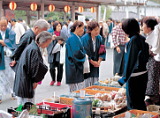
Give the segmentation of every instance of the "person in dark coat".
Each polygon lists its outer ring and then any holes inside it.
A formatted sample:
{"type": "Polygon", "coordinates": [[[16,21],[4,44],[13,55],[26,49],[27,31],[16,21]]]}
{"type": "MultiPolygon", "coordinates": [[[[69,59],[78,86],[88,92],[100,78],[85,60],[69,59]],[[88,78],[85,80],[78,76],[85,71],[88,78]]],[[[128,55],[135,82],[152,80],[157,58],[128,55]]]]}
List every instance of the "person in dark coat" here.
{"type": "Polygon", "coordinates": [[[26,102],[34,102],[34,90],[37,86],[37,83],[41,81],[44,77],[48,70],[47,66],[43,63],[42,55],[40,51],[40,48],[45,48],[50,44],[52,40],[52,36],[49,32],[45,31],[42,32],[36,36],[36,40],[32,40],[32,43],[27,46],[22,53],[19,60],[19,64],[18,64],[15,78],[14,89],[15,94],[17,97],[17,99],[18,105],[22,104],[22,105],[26,102]]]}
{"type": "Polygon", "coordinates": [[[82,45],[82,43],[80,37],[81,36],[83,35],[84,31],[84,26],[83,22],[79,21],[77,21],[72,25],[71,30],[71,35],[66,42],[66,53],[65,66],[66,82],[69,86],[70,92],[78,90],[84,88],[84,81],[83,68],[83,64],[85,61],[85,51],[82,45]]]}
{"type": "Polygon", "coordinates": [[[34,40],[36,36],[37,35],[43,31],[47,31],[47,30],[49,27],[49,25],[47,21],[43,19],[40,19],[38,20],[34,23],[33,28],[28,30],[22,35],[20,39],[20,44],[19,42],[18,46],[13,53],[12,57],[12,61],[13,60],[10,64],[11,67],[14,67],[19,59],[19,58],[21,55],[21,54],[23,51],[27,46],[28,45],[33,41],[31,40],[34,40]]]}
{"type": "Polygon", "coordinates": [[[122,28],[127,35],[129,35],[130,41],[126,44],[125,53],[125,63],[124,70],[122,78],[118,80],[119,84],[122,85],[126,83],[126,90],[127,102],[127,106],[128,110],[135,109],[142,110],[146,110],[146,106],[144,101],[145,97],[146,87],[147,87],[148,75],[146,67],[146,63],[148,62],[149,54],[149,47],[147,43],[145,43],[145,37],[144,37],[139,34],[140,32],[140,28],[138,23],[136,19],[132,18],[128,19],[126,19],[122,24],[122,28]]]}
{"type": "Polygon", "coordinates": [[[57,80],[57,85],[58,86],[62,85],[61,84],[63,73],[63,64],[60,64],[60,51],[61,51],[64,40],[62,37],[58,36],[54,39],[56,40],[53,40],[47,48],[48,56],[48,62],[50,66],[50,74],[52,78],[52,80],[50,84],[52,87],[57,80]],[[56,78],[56,69],[54,68],[57,68],[57,79],[56,78]]]}
{"type": "Polygon", "coordinates": [[[92,22],[89,22],[87,27],[88,33],[84,34],[82,38],[82,43],[86,52],[86,53],[88,56],[90,64],[90,73],[86,73],[84,74],[85,82],[85,87],[91,86],[92,85],[99,80],[99,67],[102,60],[105,60],[106,54],[107,53],[103,53],[99,54],[99,50],[101,45],[104,45],[102,41],[102,38],[99,33],[100,29],[98,22],[94,21],[90,21],[92,22]]]}

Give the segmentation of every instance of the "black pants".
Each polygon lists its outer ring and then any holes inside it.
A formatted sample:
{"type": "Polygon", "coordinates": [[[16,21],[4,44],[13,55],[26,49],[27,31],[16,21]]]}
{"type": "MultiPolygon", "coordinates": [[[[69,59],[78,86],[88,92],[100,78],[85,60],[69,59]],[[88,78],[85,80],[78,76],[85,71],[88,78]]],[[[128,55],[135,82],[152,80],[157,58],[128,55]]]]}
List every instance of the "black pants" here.
{"type": "Polygon", "coordinates": [[[56,81],[55,79],[56,77],[56,71],[55,69],[57,66],[57,82],[61,82],[63,75],[63,64],[61,64],[58,62],[52,62],[54,63],[50,63],[50,72],[52,79],[52,81],[56,81]]]}
{"type": "Polygon", "coordinates": [[[146,110],[146,106],[144,101],[145,97],[145,95],[147,84],[148,78],[148,74],[146,71],[146,73],[139,76],[129,78],[129,79],[126,84],[126,90],[127,102],[127,106],[128,110],[135,109],[142,110],[146,110]]]}

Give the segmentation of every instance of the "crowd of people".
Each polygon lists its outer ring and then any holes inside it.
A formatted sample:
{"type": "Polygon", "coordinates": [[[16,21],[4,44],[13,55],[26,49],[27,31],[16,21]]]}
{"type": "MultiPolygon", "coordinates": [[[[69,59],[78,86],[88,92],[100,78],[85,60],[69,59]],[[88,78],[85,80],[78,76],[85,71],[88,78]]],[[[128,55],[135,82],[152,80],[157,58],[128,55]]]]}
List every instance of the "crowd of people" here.
{"type": "Polygon", "coordinates": [[[0,94],[0,102],[1,104],[3,95],[10,94],[13,99],[17,99],[18,105],[23,104],[26,102],[34,102],[35,90],[38,84],[42,84],[44,77],[48,70],[50,71],[51,79],[50,86],[56,85],[61,87],[61,83],[64,73],[66,80],[66,84],[68,84],[70,92],[78,90],[90,86],[99,81],[99,67],[101,66],[101,62],[105,60],[106,56],[106,49],[113,48],[113,61],[114,63],[113,74],[121,77],[118,81],[122,87],[126,82],[127,109],[133,109],[146,110],[146,105],[151,104],[160,104],[160,75],[160,70],[159,47],[160,49],[159,40],[160,40],[159,33],[159,20],[153,17],[146,17],[141,20],[141,22],[133,18],[123,19],[120,21],[115,21],[111,18],[106,21],[97,21],[86,18],[85,22],[79,21],[72,22],[71,19],[62,23],[58,21],[41,19],[38,20],[34,23],[32,28],[29,28],[20,17],[17,23],[16,19],[11,19],[9,22],[4,16],[0,20],[0,94]],[[49,67],[44,64],[43,52],[47,54],[49,67]],[[87,65],[88,71],[84,73],[84,69],[87,65]],[[62,71],[64,67],[66,71],[62,71]]]}

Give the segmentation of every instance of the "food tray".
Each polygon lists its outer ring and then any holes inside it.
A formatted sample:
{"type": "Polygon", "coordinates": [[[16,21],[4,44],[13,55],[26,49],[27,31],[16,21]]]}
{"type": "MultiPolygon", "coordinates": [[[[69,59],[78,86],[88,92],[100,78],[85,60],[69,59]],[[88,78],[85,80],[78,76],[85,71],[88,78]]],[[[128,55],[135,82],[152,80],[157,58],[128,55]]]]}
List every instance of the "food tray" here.
{"type": "MultiPolygon", "coordinates": [[[[150,118],[159,118],[159,114],[157,113],[147,111],[137,110],[129,110],[130,113],[137,115],[141,115],[147,113],[151,114],[153,116],[150,118]]],[[[125,113],[123,113],[118,115],[117,115],[112,118],[116,118],[125,117],[125,113]]]]}
{"type": "MultiPolygon", "coordinates": [[[[117,91],[121,88],[109,87],[107,87],[94,85],[89,87],[88,87],[84,89],[81,90],[85,90],[85,93],[90,95],[94,95],[98,93],[103,93],[101,94],[108,93],[109,93],[113,91],[117,91]],[[101,89],[101,90],[91,90],[94,88],[101,89]],[[103,89],[104,90],[102,90],[102,89],[103,89]]],[[[77,93],[80,93],[80,90],[76,91],[73,92],[77,93]]]]}
{"type": "Polygon", "coordinates": [[[71,102],[75,99],[74,98],[62,97],[60,97],[60,102],[61,104],[72,105],[73,103],[71,102]]]}

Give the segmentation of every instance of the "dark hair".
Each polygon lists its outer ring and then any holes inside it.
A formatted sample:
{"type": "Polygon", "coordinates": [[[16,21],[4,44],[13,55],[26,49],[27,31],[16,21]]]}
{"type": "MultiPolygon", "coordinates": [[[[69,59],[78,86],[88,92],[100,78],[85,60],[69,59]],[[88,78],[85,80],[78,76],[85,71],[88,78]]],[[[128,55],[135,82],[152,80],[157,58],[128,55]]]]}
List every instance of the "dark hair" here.
{"type": "Polygon", "coordinates": [[[58,21],[55,21],[53,25],[53,30],[56,31],[56,28],[58,24],[60,24],[62,28],[62,24],[58,21]]]}
{"type": "Polygon", "coordinates": [[[114,20],[111,18],[107,18],[112,21],[114,20]]]}
{"type": "Polygon", "coordinates": [[[67,25],[68,26],[67,22],[63,22],[63,25],[67,25]]]}
{"type": "Polygon", "coordinates": [[[85,24],[83,22],[79,21],[75,21],[73,25],[72,25],[70,29],[71,29],[71,32],[74,32],[75,31],[77,27],[81,27],[85,24]]]}
{"type": "Polygon", "coordinates": [[[16,19],[12,19],[10,20],[16,22],[16,19]]]}
{"type": "Polygon", "coordinates": [[[139,35],[140,31],[140,27],[139,24],[137,20],[133,18],[131,18],[124,20],[122,23],[122,28],[125,33],[129,35],[134,35],[138,33],[139,35]]]}
{"type": "Polygon", "coordinates": [[[87,19],[86,17],[85,21],[89,21],[88,17],[87,19]]]}
{"type": "Polygon", "coordinates": [[[99,27],[99,25],[97,21],[92,21],[88,23],[87,27],[88,33],[89,33],[94,29],[97,27],[99,27]]]}
{"type": "Polygon", "coordinates": [[[22,18],[18,18],[18,21],[23,21],[23,19],[22,18]]]}
{"type": "Polygon", "coordinates": [[[68,20],[71,21],[72,21],[70,17],[68,20]]]}
{"type": "Polygon", "coordinates": [[[54,20],[48,20],[48,22],[50,25],[53,21],[54,20]]]}
{"type": "Polygon", "coordinates": [[[60,37],[62,36],[58,36],[54,39],[58,41],[59,40],[64,41],[64,38],[60,37]]]}
{"type": "Polygon", "coordinates": [[[147,27],[151,28],[151,30],[154,30],[154,28],[158,23],[156,19],[154,18],[150,18],[145,21],[143,22],[145,23],[147,27]]]}

